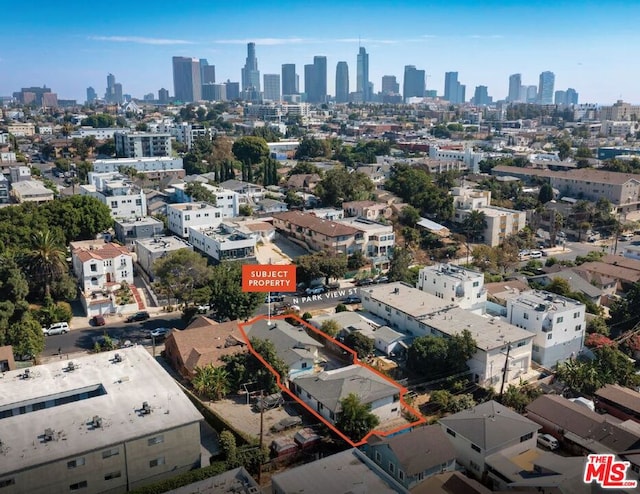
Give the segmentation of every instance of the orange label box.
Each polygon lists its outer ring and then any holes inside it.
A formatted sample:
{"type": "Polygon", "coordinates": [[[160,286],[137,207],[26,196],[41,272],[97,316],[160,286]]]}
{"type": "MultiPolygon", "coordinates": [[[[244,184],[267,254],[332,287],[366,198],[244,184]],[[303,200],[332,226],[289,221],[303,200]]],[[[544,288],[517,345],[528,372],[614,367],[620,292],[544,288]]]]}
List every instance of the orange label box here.
{"type": "Polygon", "coordinates": [[[246,264],[242,266],[242,290],[245,292],[296,292],[296,265],[252,265],[246,264]]]}

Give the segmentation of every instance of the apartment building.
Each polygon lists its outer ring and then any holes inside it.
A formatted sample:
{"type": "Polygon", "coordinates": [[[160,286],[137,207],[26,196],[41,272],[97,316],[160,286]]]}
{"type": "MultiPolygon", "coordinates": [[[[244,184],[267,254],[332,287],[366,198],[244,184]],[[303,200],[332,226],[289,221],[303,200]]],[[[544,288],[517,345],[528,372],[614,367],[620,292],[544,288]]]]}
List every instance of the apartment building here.
{"type": "Polygon", "coordinates": [[[627,135],[636,133],[640,128],[640,124],[636,121],[614,121],[606,120],[601,122],[601,134],[607,137],[615,137],[626,138],[627,135]]]}
{"type": "Polygon", "coordinates": [[[21,123],[13,123],[9,124],[7,129],[9,134],[11,134],[17,137],[29,137],[35,135],[35,126],[32,122],[25,123],[21,123]]]}
{"type": "Polygon", "coordinates": [[[389,219],[393,214],[393,209],[388,204],[372,201],[353,201],[349,202],[344,202],[342,206],[345,213],[348,217],[358,217],[376,221],[381,218],[389,219]]]}
{"type": "Polygon", "coordinates": [[[114,132],[114,138],[117,158],[134,158],[171,156],[172,147],[171,144],[171,135],[167,133],[129,132],[114,132]]]}
{"type": "Polygon", "coordinates": [[[71,251],[73,271],[83,292],[88,293],[107,290],[109,286],[125,282],[133,285],[133,261],[131,253],[124,247],[114,243],[100,243],[94,241],[71,242],[71,251]]]}
{"type": "Polygon", "coordinates": [[[138,239],[153,237],[157,235],[161,235],[164,231],[164,223],[156,218],[150,217],[138,217],[136,218],[116,219],[114,222],[114,227],[116,239],[123,244],[132,244],[138,239]]]}
{"type": "Polygon", "coordinates": [[[95,197],[110,208],[111,214],[114,218],[134,218],[147,216],[147,204],[145,194],[142,190],[133,186],[129,179],[118,173],[101,173],[89,172],[89,184],[80,186],[80,194],[95,197]]]}
{"type": "Polygon", "coordinates": [[[239,260],[248,262],[255,260],[256,241],[256,235],[243,229],[224,223],[222,223],[215,227],[189,227],[189,242],[193,245],[194,249],[204,254],[217,263],[230,260],[239,260]]]}
{"type": "Polygon", "coordinates": [[[336,222],[355,228],[359,233],[356,234],[356,247],[360,246],[360,249],[363,254],[373,261],[374,266],[381,269],[387,269],[395,243],[395,236],[392,225],[380,223],[373,220],[357,217],[352,217],[339,220],[336,222]]]}
{"type": "Polygon", "coordinates": [[[11,184],[11,194],[17,203],[32,202],[38,203],[52,201],[54,198],[54,192],[50,189],[44,186],[42,182],[38,180],[28,180],[14,183],[11,184]]]}
{"type": "Polygon", "coordinates": [[[0,458],[0,484],[3,494],[33,493],[43,494],[79,491],[88,493],[125,492],[180,474],[200,466],[200,414],[174,381],[144,348],[138,346],[115,351],[92,354],[68,360],[60,360],[30,368],[8,371],[0,382],[0,458]]]}
{"type": "Polygon", "coordinates": [[[469,330],[476,343],[476,354],[467,362],[474,381],[482,386],[500,389],[504,377],[505,384],[518,382],[520,378],[526,376],[530,371],[533,334],[497,318],[484,317],[458,307],[453,303],[400,282],[374,286],[361,290],[362,305],[365,310],[384,320],[388,326],[411,336],[427,336],[448,337],[460,333],[465,329],[469,330]],[[506,360],[509,365],[504,372],[506,360]]]}
{"type": "MultiPolygon", "coordinates": [[[[203,187],[216,196],[216,206],[221,208],[222,218],[230,218],[238,216],[239,212],[239,207],[242,202],[240,195],[232,190],[219,186],[214,186],[207,183],[202,183],[203,187]]],[[[187,184],[176,184],[172,185],[173,199],[175,203],[188,203],[193,202],[193,198],[186,193],[185,189],[187,184]]]]}
{"type": "Polygon", "coordinates": [[[479,163],[484,157],[484,153],[474,152],[471,147],[467,147],[461,150],[455,149],[448,149],[444,146],[441,147],[432,143],[429,147],[429,156],[432,160],[453,161],[462,162],[468,170],[469,170],[473,173],[479,173],[479,163]]]}
{"type": "Polygon", "coordinates": [[[93,171],[99,173],[112,173],[121,171],[124,169],[133,169],[138,173],[142,173],[148,178],[154,179],[168,177],[183,178],[185,174],[183,167],[183,158],[161,157],[144,157],[142,158],[126,158],[98,159],[93,162],[93,171]]]}
{"type": "Polygon", "coordinates": [[[487,299],[487,291],[484,287],[484,273],[449,264],[437,264],[422,268],[419,273],[417,288],[425,292],[456,304],[460,308],[483,314],[487,299]]]}
{"type": "Polygon", "coordinates": [[[585,305],[577,301],[548,292],[535,290],[521,294],[517,297],[507,300],[507,314],[506,319],[509,323],[533,333],[535,337],[533,342],[532,355],[534,361],[547,368],[553,368],[559,363],[574,357],[582,350],[586,326],[585,315],[585,305]]]}
{"type": "Polygon", "coordinates": [[[189,238],[189,228],[211,227],[216,228],[226,216],[227,209],[222,205],[213,206],[207,203],[201,202],[188,202],[190,203],[172,204],[167,205],[167,209],[168,229],[175,234],[184,238],[189,238]]]}
{"type": "Polygon", "coordinates": [[[193,251],[193,247],[190,244],[181,238],[176,236],[156,236],[152,237],[135,239],[135,251],[137,255],[137,264],[149,277],[153,282],[153,265],[155,261],[175,251],[186,248],[193,251]]]}

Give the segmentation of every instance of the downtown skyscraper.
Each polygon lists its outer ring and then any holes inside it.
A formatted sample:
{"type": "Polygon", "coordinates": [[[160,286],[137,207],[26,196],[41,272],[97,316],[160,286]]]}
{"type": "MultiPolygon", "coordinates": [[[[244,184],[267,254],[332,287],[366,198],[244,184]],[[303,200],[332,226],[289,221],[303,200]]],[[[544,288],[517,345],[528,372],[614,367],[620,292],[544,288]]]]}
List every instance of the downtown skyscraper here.
{"type": "Polygon", "coordinates": [[[521,96],[522,77],[520,73],[510,75],[509,80],[507,102],[513,103],[522,101],[521,96]]]}
{"type": "Polygon", "coordinates": [[[369,56],[364,47],[360,47],[357,57],[357,69],[356,90],[359,94],[363,102],[371,101],[369,74],[369,56]]]}
{"type": "Polygon", "coordinates": [[[460,104],[465,102],[465,96],[466,86],[461,84],[458,80],[458,72],[445,72],[445,78],[444,99],[448,101],[453,104],[460,104]]]}
{"type": "Polygon", "coordinates": [[[281,78],[282,86],[282,95],[293,95],[298,93],[297,83],[296,78],[296,68],[295,64],[282,64],[281,78]]]}
{"type": "Polygon", "coordinates": [[[122,85],[116,82],[116,77],[112,74],[108,74],[107,79],[107,87],[105,93],[105,102],[110,103],[121,104],[123,101],[123,94],[122,85]]]}
{"type": "Polygon", "coordinates": [[[201,100],[201,80],[200,61],[195,58],[174,56],[172,60],[173,64],[174,97],[177,101],[184,102],[193,102],[201,100]]]}
{"type": "Polygon", "coordinates": [[[281,101],[280,84],[280,74],[264,74],[264,91],[263,96],[264,100],[273,101],[281,101]]]}
{"type": "Polygon", "coordinates": [[[409,98],[416,97],[421,98],[425,96],[425,70],[419,70],[413,65],[407,65],[404,69],[403,92],[403,98],[406,103],[409,98]]]}
{"type": "Polygon", "coordinates": [[[347,103],[349,100],[349,79],[348,66],[346,61],[338,61],[336,68],[336,79],[335,83],[336,93],[336,103],[347,103]]]}
{"type": "Polygon", "coordinates": [[[242,69],[241,74],[241,82],[242,84],[241,91],[254,92],[260,93],[260,73],[258,69],[258,63],[255,51],[255,43],[251,42],[247,44],[247,55],[245,65],[242,69]]]}
{"type": "Polygon", "coordinates": [[[306,101],[313,103],[326,103],[327,99],[327,60],[326,56],[314,56],[314,63],[305,65],[304,69],[306,101]]]}
{"type": "Polygon", "coordinates": [[[550,71],[545,71],[540,74],[539,78],[538,93],[537,97],[538,99],[538,103],[544,105],[549,104],[553,104],[554,94],[555,74],[550,71]]]}

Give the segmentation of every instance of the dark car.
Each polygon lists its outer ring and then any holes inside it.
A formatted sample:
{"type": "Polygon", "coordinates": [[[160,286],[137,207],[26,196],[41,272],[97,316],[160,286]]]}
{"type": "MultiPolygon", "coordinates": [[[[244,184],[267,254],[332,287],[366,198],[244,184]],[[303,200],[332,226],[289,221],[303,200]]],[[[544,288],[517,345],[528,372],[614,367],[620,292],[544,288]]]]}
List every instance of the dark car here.
{"type": "Polygon", "coordinates": [[[140,311],[126,318],[125,322],[130,323],[128,322],[133,322],[144,321],[150,318],[149,312],[145,311],[140,311]]]}
{"type": "Polygon", "coordinates": [[[341,300],[345,304],[360,304],[361,302],[361,298],[355,295],[350,295],[341,300]]]}
{"type": "Polygon", "coordinates": [[[100,315],[96,315],[91,318],[91,324],[94,326],[104,326],[106,323],[104,316],[100,315]]]}
{"type": "Polygon", "coordinates": [[[374,280],[371,278],[365,278],[363,279],[357,280],[355,283],[356,286],[365,286],[370,285],[374,283],[374,280]]]}
{"type": "Polygon", "coordinates": [[[389,282],[389,278],[386,276],[381,276],[377,278],[373,281],[377,284],[387,283],[389,282]]]}
{"type": "Polygon", "coordinates": [[[285,296],[281,294],[273,294],[265,297],[265,303],[283,302],[285,300],[285,296]]]}

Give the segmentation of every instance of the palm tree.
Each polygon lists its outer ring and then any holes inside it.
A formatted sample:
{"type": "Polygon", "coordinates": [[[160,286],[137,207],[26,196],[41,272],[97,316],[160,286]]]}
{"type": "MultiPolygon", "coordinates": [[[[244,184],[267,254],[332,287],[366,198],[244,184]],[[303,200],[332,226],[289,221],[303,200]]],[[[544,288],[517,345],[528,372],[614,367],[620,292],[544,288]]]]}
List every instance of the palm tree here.
{"type": "Polygon", "coordinates": [[[229,375],[224,367],[216,367],[212,364],[209,364],[204,367],[200,367],[196,368],[194,377],[191,382],[195,391],[199,394],[210,398],[214,400],[218,400],[224,397],[229,391],[229,375]]]}
{"type": "Polygon", "coordinates": [[[50,299],[50,288],[52,283],[63,275],[67,269],[66,256],[65,251],[56,237],[48,229],[35,232],[32,236],[32,249],[28,257],[29,264],[27,268],[33,281],[39,280],[43,283],[45,300],[50,299]]]}
{"type": "Polygon", "coordinates": [[[467,240],[476,240],[478,236],[484,232],[487,227],[486,214],[482,211],[476,210],[472,210],[464,219],[462,222],[462,227],[465,232],[467,236],[467,240]]]}

